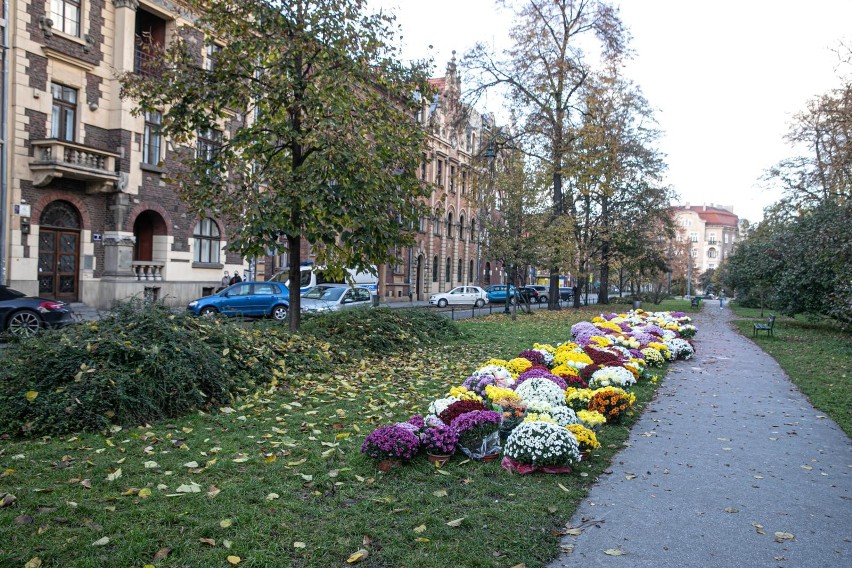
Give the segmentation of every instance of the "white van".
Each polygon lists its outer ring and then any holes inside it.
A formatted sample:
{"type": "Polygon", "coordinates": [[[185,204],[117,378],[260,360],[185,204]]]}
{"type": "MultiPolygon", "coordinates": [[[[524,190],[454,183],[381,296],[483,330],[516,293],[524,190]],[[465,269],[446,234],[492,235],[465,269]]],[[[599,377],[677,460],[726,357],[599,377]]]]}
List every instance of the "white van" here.
{"type": "MultiPolygon", "coordinates": [[[[355,269],[345,269],[343,278],[335,278],[327,277],[323,267],[318,267],[311,263],[309,264],[304,264],[300,266],[300,292],[303,293],[314,286],[327,283],[342,284],[349,284],[369,289],[373,295],[377,295],[379,282],[378,276],[374,275],[367,271],[358,271],[355,269]]],[[[271,279],[273,281],[282,282],[289,287],[289,269],[285,269],[275,274],[271,279]]],[[[373,270],[378,274],[376,266],[372,265],[373,270]]]]}

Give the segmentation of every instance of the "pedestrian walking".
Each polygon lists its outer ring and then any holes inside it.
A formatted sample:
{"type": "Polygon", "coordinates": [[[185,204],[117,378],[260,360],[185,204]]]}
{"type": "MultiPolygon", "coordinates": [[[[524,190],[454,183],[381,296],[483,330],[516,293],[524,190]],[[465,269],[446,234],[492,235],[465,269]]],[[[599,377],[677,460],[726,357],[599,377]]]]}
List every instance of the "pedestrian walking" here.
{"type": "Polygon", "coordinates": [[[223,276],[220,281],[220,285],[216,290],[216,292],[218,292],[230,285],[230,278],[229,273],[226,269],[223,276]]]}
{"type": "Polygon", "coordinates": [[[237,269],[234,273],[233,277],[231,278],[230,283],[231,285],[242,282],[243,280],[240,275],[238,270],[237,269]]]}
{"type": "Polygon", "coordinates": [[[720,310],[723,309],[724,303],[724,294],[721,294],[719,298],[720,304],[720,310]]]}

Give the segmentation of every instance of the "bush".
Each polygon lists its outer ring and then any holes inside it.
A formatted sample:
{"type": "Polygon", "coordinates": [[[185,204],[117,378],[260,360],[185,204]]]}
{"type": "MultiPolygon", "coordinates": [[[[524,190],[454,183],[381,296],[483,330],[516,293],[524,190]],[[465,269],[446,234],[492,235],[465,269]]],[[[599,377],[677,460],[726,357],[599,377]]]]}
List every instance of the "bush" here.
{"type": "Polygon", "coordinates": [[[0,369],[0,433],[38,435],[102,429],[113,423],[128,425],[177,416],[194,409],[229,403],[235,394],[286,382],[287,377],[310,372],[325,372],[332,368],[333,360],[328,344],[309,338],[288,334],[283,328],[273,329],[245,328],[234,322],[194,317],[185,313],[174,314],[163,305],[135,300],[115,307],[104,319],[42,334],[27,340],[10,343],[0,369]]]}
{"type": "Polygon", "coordinates": [[[408,309],[377,308],[360,310],[344,310],[329,313],[305,315],[302,320],[301,331],[327,341],[337,350],[343,350],[343,355],[388,354],[418,346],[434,344],[459,337],[460,332],[456,324],[447,318],[431,311],[408,309]]]}

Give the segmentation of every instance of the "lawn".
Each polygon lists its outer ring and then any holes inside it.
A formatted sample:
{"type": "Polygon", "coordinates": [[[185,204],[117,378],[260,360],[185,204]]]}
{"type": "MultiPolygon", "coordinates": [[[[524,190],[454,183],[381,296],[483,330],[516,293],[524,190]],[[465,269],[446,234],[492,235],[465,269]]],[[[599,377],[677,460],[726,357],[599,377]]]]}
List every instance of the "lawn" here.
{"type": "Polygon", "coordinates": [[[852,398],[852,338],[848,332],[842,332],[836,324],[828,320],[812,321],[801,317],[793,318],[779,316],[775,322],[774,337],[770,337],[764,332],[760,332],[757,338],[753,338],[753,324],[757,321],[765,322],[771,311],[764,310],[765,317],[760,317],[760,310],[740,307],[733,303],[732,308],[739,317],[734,323],[742,334],[751,338],[765,351],[774,358],[817,409],[831,417],[848,435],[852,437],[852,408],[849,403],[852,398]]]}
{"type": "MultiPolygon", "coordinates": [[[[456,456],[441,470],[420,458],[384,474],[358,451],[365,435],[377,426],[425,413],[428,402],[462,381],[478,365],[493,357],[511,358],[535,342],[559,343],[570,338],[570,325],[599,312],[593,307],[518,315],[514,321],[501,313],[461,323],[464,338],[438,348],[413,350],[393,357],[365,359],[335,369],[332,374],[300,376],[290,388],[257,394],[210,413],[199,413],[180,419],[97,434],[83,434],[26,441],[4,440],[0,454],[0,491],[15,495],[16,503],[0,510],[0,566],[22,566],[36,556],[43,566],[101,567],[106,566],[342,566],[355,551],[367,550],[362,566],[544,566],[560,554],[559,539],[579,501],[624,443],[637,412],[618,425],[606,426],[598,435],[603,447],[574,472],[566,475],[512,475],[500,468],[499,462],[485,464],[456,456]]],[[[635,388],[638,411],[650,400],[656,385],[644,381],[635,388]]]]}

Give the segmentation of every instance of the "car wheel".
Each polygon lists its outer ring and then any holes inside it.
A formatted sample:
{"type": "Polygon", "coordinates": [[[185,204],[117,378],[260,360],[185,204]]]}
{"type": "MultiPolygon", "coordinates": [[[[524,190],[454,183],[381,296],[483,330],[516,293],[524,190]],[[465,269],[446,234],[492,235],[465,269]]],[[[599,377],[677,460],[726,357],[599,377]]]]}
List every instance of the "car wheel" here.
{"type": "Polygon", "coordinates": [[[545,295],[540,295],[538,301],[538,303],[547,303],[548,299],[549,298],[545,295]]]}
{"type": "Polygon", "coordinates": [[[484,306],[485,305],[485,301],[484,300],[480,298],[475,301],[475,307],[480,308],[484,306]]]}
{"type": "Polygon", "coordinates": [[[41,320],[36,313],[28,310],[23,310],[14,313],[8,320],[7,325],[8,332],[19,337],[31,337],[37,334],[41,328],[41,320]]]}
{"type": "Polygon", "coordinates": [[[219,313],[217,309],[216,308],[211,306],[203,307],[199,314],[206,317],[211,317],[216,315],[219,313]]]}
{"type": "Polygon", "coordinates": [[[439,308],[444,308],[448,305],[448,301],[446,299],[442,298],[438,300],[438,304],[437,304],[439,308]]]}
{"type": "Polygon", "coordinates": [[[271,316],[275,321],[285,321],[287,318],[288,310],[287,306],[283,305],[277,305],[272,309],[271,316]]]}

